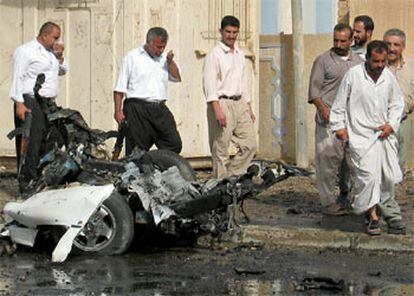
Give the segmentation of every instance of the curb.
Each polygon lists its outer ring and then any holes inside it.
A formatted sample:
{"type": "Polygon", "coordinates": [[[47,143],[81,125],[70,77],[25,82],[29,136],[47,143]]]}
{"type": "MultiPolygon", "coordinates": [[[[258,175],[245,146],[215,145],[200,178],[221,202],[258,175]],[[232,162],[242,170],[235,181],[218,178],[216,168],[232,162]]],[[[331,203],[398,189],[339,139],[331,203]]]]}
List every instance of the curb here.
{"type": "Polygon", "coordinates": [[[260,242],[267,248],[273,248],[282,246],[303,247],[310,247],[320,249],[342,249],[355,250],[378,251],[388,251],[414,253],[414,238],[410,235],[393,235],[383,234],[374,238],[363,233],[350,233],[334,230],[324,230],[313,228],[278,227],[252,225],[241,226],[241,232],[240,241],[244,243],[255,242],[260,242]]]}

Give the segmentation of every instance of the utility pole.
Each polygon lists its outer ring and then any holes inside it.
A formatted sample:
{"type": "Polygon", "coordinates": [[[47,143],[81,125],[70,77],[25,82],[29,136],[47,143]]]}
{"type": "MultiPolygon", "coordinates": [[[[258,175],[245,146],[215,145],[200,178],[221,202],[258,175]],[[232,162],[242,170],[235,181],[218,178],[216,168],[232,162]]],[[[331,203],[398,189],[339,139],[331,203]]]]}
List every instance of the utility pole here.
{"type": "Polygon", "coordinates": [[[295,152],[296,164],[300,167],[306,168],[309,164],[308,157],[307,132],[306,109],[305,89],[304,78],[304,50],[303,29],[302,6],[302,0],[291,0],[292,20],[293,42],[294,80],[294,90],[295,112],[295,152]]]}

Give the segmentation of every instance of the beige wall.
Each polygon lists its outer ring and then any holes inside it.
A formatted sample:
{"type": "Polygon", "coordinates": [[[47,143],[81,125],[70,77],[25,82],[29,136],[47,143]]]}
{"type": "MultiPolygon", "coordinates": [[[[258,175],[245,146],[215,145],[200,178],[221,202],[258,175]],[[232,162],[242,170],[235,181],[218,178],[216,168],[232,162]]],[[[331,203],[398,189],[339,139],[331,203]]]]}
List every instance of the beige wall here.
{"type": "MultiPolygon", "coordinates": [[[[235,14],[241,21],[240,45],[245,52],[247,57],[250,90],[253,98],[258,98],[259,52],[259,0],[84,0],[80,1],[74,0],[0,0],[0,31],[2,38],[2,45],[0,49],[0,96],[2,100],[2,107],[0,111],[0,156],[14,155],[14,144],[4,136],[13,128],[12,103],[8,97],[11,80],[13,51],[19,45],[34,38],[41,24],[49,19],[61,25],[70,69],[67,75],[61,79],[61,87],[58,104],[80,110],[87,121],[93,128],[114,129],[112,93],[118,67],[125,53],[143,43],[146,31],[153,26],[164,26],[171,36],[166,50],[174,49],[175,57],[182,69],[183,82],[179,84],[170,84],[169,93],[170,100],[168,104],[174,114],[183,142],[183,155],[188,157],[209,156],[209,151],[207,134],[206,107],[202,93],[202,68],[205,54],[216,44],[219,37],[218,30],[222,16],[229,14],[235,14]]],[[[258,104],[254,101],[254,108],[258,111],[258,104]]]]}
{"type": "MultiPolygon", "coordinates": [[[[382,39],[384,32],[391,28],[398,28],[406,32],[407,37],[405,54],[407,55],[414,56],[414,28],[411,23],[414,19],[414,1],[404,0],[395,0],[391,1],[385,0],[354,0],[350,2],[350,17],[351,23],[355,16],[363,14],[369,15],[373,18],[375,26],[374,31],[374,39],[382,39]]],[[[410,147],[414,147],[414,115],[411,114],[410,118],[411,124],[411,138],[410,147]]],[[[410,153],[407,166],[414,167],[414,153],[410,153]]]]}
{"type": "MultiPolygon", "coordinates": [[[[292,35],[282,35],[278,36],[260,36],[260,69],[261,73],[260,82],[260,96],[259,153],[259,157],[270,159],[275,159],[282,158],[287,161],[295,161],[295,109],[293,93],[293,70],[292,39],[292,35]],[[270,109],[273,100],[273,105],[281,106],[280,114],[282,127],[278,126],[276,121],[272,118],[274,110],[270,109]],[[277,131],[282,130],[281,142],[279,142],[278,134],[273,131],[277,131]]],[[[302,99],[307,101],[307,92],[311,67],[316,56],[322,53],[330,48],[332,43],[332,37],[330,33],[325,35],[304,35],[304,41],[305,63],[305,81],[306,97],[302,99]]],[[[308,155],[311,163],[313,163],[314,155],[314,123],[315,109],[313,105],[308,105],[307,110],[308,146],[308,155]]]]}

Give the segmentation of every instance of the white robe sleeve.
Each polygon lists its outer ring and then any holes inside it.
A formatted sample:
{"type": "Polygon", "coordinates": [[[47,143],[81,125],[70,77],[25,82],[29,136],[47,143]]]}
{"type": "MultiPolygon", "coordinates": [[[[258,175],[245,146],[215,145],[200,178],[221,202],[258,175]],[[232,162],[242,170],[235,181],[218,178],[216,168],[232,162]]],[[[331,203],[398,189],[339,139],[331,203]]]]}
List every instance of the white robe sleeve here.
{"type": "Polygon", "coordinates": [[[347,104],[348,100],[351,90],[351,85],[349,77],[349,73],[348,71],[342,80],[338,91],[330,112],[330,127],[332,131],[342,130],[346,128],[347,109],[347,104]]]}
{"type": "Polygon", "coordinates": [[[397,81],[393,76],[391,94],[389,101],[388,102],[388,124],[392,127],[394,132],[396,133],[398,131],[403,113],[404,111],[404,105],[405,107],[404,99],[397,81]]]}

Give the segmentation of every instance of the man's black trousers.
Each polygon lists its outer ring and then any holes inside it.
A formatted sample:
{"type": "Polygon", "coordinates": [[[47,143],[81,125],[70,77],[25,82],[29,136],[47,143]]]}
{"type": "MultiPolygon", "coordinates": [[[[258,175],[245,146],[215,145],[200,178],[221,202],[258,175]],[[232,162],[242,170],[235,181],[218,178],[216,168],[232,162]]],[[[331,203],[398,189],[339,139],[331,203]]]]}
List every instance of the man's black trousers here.
{"type": "Polygon", "coordinates": [[[180,153],[182,148],[182,144],[180,136],[177,130],[175,119],[172,114],[164,102],[146,102],[142,100],[133,98],[125,99],[123,111],[127,122],[126,145],[126,155],[130,154],[136,146],[144,150],[149,150],[154,143],[158,149],[163,149],[170,150],[177,153],[180,153]]]}

